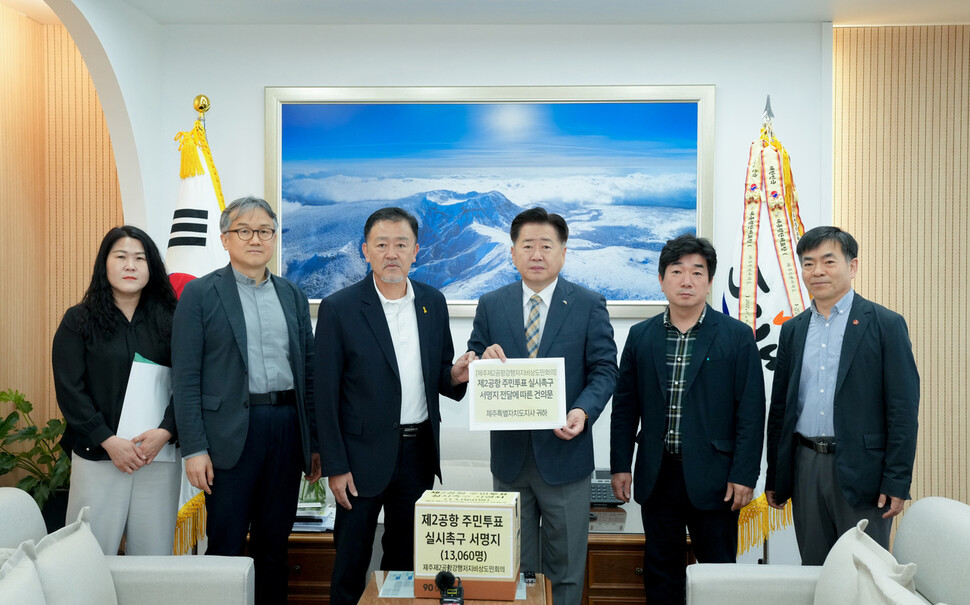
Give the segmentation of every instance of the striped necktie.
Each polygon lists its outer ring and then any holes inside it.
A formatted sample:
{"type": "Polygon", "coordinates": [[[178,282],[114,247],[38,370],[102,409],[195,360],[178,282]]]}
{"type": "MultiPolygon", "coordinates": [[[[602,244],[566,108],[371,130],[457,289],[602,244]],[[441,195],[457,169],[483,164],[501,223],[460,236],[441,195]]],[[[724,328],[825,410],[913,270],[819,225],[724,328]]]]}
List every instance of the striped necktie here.
{"type": "Polygon", "coordinates": [[[530,305],[527,323],[526,324],[525,331],[528,355],[531,358],[535,358],[539,347],[540,335],[539,331],[540,321],[539,307],[541,300],[539,294],[534,294],[529,300],[530,305]]]}

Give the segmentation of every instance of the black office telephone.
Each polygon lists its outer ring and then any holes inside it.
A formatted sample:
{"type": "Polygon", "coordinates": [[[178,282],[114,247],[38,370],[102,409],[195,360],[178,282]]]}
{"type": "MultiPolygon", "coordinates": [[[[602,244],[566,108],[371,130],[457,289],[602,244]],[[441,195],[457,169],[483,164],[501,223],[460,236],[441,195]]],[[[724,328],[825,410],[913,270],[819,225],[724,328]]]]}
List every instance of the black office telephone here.
{"type": "Polygon", "coordinates": [[[611,484],[611,474],[609,469],[601,468],[596,468],[591,476],[590,487],[590,498],[591,506],[617,506],[624,503],[618,499],[613,495],[611,484]]]}

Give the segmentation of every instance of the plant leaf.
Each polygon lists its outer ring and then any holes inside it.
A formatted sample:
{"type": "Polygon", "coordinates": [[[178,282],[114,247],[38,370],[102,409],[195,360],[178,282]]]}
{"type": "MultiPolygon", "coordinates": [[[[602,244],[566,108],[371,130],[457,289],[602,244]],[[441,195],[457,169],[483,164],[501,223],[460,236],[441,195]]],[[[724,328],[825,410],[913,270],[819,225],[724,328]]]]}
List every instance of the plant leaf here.
{"type": "Polygon", "coordinates": [[[14,429],[19,420],[20,416],[17,411],[11,411],[0,424],[0,438],[6,437],[8,433],[14,429]]]}
{"type": "Polygon", "coordinates": [[[17,458],[12,454],[5,452],[0,452],[0,475],[6,474],[12,471],[17,465],[17,458]]]}

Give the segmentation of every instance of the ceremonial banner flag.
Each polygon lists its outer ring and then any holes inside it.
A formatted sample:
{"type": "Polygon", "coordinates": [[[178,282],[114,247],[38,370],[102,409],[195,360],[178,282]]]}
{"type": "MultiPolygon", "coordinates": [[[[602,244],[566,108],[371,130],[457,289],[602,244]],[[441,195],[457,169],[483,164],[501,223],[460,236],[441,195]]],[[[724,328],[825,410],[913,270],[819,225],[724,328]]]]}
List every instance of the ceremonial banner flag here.
{"type": "MultiPolygon", "coordinates": [[[[187,282],[226,265],[230,261],[220,239],[219,219],[225,204],[218,175],[211,157],[202,120],[202,108],[192,130],[178,133],[175,138],[181,151],[180,173],[181,183],[166,255],[166,264],[170,280],[178,296],[187,282]]],[[[205,535],[205,518],[204,493],[190,485],[183,471],[175,540],[174,555],[187,554],[205,535]]]]}
{"type": "MultiPolygon", "coordinates": [[[[800,278],[799,265],[795,250],[798,240],[805,231],[799,213],[798,200],[788,154],[773,132],[769,104],[759,139],[750,146],[746,173],[743,212],[738,246],[728,273],[727,290],[722,296],[722,312],[748,324],[754,333],[764,369],[766,391],[770,394],[781,324],[807,308],[809,298],[800,278]]],[[[742,510],[739,525],[739,553],[763,542],[771,532],[791,522],[790,502],[784,511],[769,508],[763,493],[742,510]]],[[[763,492],[766,462],[763,458],[761,478],[755,493],[763,492]]]]}

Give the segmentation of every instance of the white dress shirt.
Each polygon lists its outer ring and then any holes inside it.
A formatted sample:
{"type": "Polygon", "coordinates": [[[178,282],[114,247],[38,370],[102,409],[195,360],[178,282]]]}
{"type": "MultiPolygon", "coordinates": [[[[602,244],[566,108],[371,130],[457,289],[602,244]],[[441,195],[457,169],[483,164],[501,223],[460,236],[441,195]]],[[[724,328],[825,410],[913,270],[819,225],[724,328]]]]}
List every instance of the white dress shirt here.
{"type": "Polygon", "coordinates": [[[375,289],[381,302],[391,336],[397,362],[401,383],[401,424],[418,424],[428,419],[428,407],[422,368],[420,343],[412,284],[408,278],[405,297],[390,301],[379,291],[375,280],[375,289]]]}

